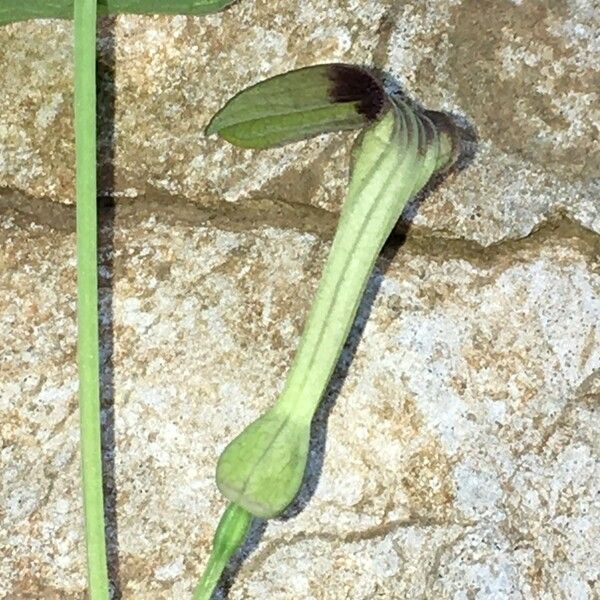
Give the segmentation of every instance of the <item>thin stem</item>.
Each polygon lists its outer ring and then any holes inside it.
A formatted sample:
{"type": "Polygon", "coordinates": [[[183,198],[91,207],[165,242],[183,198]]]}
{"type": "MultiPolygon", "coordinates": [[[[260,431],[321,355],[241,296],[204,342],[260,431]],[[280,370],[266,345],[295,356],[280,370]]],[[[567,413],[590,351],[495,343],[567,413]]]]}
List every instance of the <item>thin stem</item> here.
{"type": "Polygon", "coordinates": [[[232,556],[244,542],[253,517],[250,513],[235,503],[230,503],[222,516],[214,536],[212,552],[202,577],[193,595],[193,600],[210,600],[226,566],[232,556]]]}
{"type": "Polygon", "coordinates": [[[89,593],[90,600],[106,600],[109,596],[109,589],[106,559],[102,470],[101,425],[100,411],[97,264],[96,149],[96,99],[95,76],[96,41],[96,0],[76,0],[74,6],[75,42],[74,46],[75,64],[75,108],[77,253],[79,390],[81,460],[89,593]]]}

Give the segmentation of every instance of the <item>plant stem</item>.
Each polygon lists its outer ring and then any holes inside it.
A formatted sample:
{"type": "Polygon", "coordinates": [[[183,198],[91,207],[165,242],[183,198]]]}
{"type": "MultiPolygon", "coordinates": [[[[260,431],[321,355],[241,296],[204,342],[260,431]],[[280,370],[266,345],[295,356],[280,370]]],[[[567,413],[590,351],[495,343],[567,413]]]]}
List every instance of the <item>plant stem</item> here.
{"type": "Polygon", "coordinates": [[[214,536],[212,551],[203,575],[193,595],[193,600],[210,600],[215,589],[227,564],[231,557],[242,544],[245,539],[253,517],[250,513],[235,503],[230,503],[222,516],[214,536]]]}
{"type": "Polygon", "coordinates": [[[88,573],[89,596],[91,600],[106,600],[109,596],[109,590],[106,559],[102,473],[101,420],[100,410],[97,259],[96,151],[96,98],[95,77],[96,39],[96,0],[76,0],[74,4],[75,107],[77,260],[78,302],[78,339],[80,432],[82,481],[88,573]]]}

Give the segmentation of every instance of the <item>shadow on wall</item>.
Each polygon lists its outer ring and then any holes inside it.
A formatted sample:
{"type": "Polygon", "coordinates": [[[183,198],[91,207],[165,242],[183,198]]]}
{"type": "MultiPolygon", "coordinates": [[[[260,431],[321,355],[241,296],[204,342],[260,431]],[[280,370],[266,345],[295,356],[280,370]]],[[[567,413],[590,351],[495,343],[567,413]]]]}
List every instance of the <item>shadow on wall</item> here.
{"type": "Polygon", "coordinates": [[[115,464],[115,400],[114,377],[114,311],[113,307],[114,271],[114,235],[115,213],[114,199],[115,113],[115,16],[99,20],[97,71],[97,134],[98,195],[99,311],[100,325],[99,329],[100,347],[100,391],[102,418],[102,440],[105,530],[109,579],[112,600],[120,600],[122,596],[120,574],[117,511],[117,494],[115,464]]]}

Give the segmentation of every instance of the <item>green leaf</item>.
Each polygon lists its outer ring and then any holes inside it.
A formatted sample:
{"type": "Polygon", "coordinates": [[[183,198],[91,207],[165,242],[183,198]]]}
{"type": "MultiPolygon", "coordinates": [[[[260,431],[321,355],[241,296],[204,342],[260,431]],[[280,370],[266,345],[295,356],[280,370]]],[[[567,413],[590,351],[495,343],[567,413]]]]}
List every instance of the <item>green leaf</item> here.
{"type": "Polygon", "coordinates": [[[98,0],[99,10],[106,14],[122,13],[143,14],[164,14],[203,15],[219,11],[232,4],[236,0],[98,0]],[[105,13],[103,7],[107,7],[105,13]]]}
{"type": "Polygon", "coordinates": [[[39,18],[73,18],[73,0],[0,0],[0,26],[13,22],[39,18]]]}
{"type": "MultiPolygon", "coordinates": [[[[202,15],[220,11],[231,4],[236,0],[98,0],[97,10],[99,16],[120,13],[143,14],[169,14],[202,15]]],[[[73,0],[0,0],[0,26],[13,22],[39,18],[48,18],[71,19],[73,15],[73,0]]]]}
{"type": "Polygon", "coordinates": [[[380,83],[370,72],[358,66],[341,64],[325,64],[300,69],[273,77],[244,90],[232,98],[213,118],[207,129],[207,134],[217,133],[233,144],[248,148],[266,148],[304,139],[327,132],[360,128],[378,119],[389,106],[387,96],[380,83]]]}

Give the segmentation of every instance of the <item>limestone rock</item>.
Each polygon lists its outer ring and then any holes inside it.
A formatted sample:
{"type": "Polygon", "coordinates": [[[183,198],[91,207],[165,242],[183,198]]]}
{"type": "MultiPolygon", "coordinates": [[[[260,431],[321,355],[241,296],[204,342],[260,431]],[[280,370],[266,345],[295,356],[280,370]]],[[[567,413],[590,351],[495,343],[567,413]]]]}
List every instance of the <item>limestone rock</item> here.
{"type": "MultiPolygon", "coordinates": [[[[471,166],[453,184],[434,191],[416,212],[414,204],[404,216],[420,228],[444,237],[470,239],[486,245],[524,236],[561,214],[591,230],[600,231],[598,202],[600,165],[598,132],[600,76],[596,58],[596,32],[600,26],[599,0],[568,0],[548,4],[530,0],[409,0],[405,2],[348,0],[289,2],[241,0],[225,12],[201,18],[124,16],[103,21],[99,32],[103,161],[114,162],[114,170],[104,165],[103,184],[122,196],[138,196],[154,191],[198,201],[245,202],[252,198],[271,198],[306,204],[336,212],[344,196],[352,135],[331,135],[270,151],[240,150],[202,133],[211,116],[232,95],[251,83],[296,67],[325,62],[344,61],[374,66],[388,74],[413,98],[429,107],[452,111],[472,125],[479,139],[471,166]],[[109,115],[115,115],[114,132],[109,115]]],[[[44,21],[11,25],[0,30],[0,184],[57,201],[73,202],[72,61],[72,28],[69,22],[44,21]]]]}
{"type": "MultiPolygon", "coordinates": [[[[597,32],[600,22],[599,0],[416,0],[276,2],[240,0],[227,11],[203,18],[123,16],[102,21],[99,27],[101,193],[121,197],[116,209],[103,207],[101,287],[103,393],[111,562],[123,600],[177,600],[188,597],[205,563],[213,530],[225,505],[214,484],[215,459],[228,441],[272,402],[282,387],[330,242],[346,187],[352,134],[335,134],[269,151],[240,150],[202,133],[211,116],[233,93],[258,80],[300,66],[337,60],[375,66],[424,106],[450,111],[473,129],[472,157],[406,209],[407,242],[391,241],[377,265],[355,327],[314,426],[311,462],[305,486],[286,518],[255,528],[247,559],[227,579],[230,600],[453,598],[595,598],[599,596],[600,390],[600,233],[597,32]]],[[[0,254],[0,599],[81,599],[85,586],[78,452],[73,141],[72,118],[72,24],[43,20],[0,28],[0,188],[0,254]]]]}
{"type": "MultiPolygon", "coordinates": [[[[598,437],[600,280],[598,237],[563,220],[546,226],[522,240],[483,249],[470,242],[411,235],[403,246],[389,245],[377,265],[344,356],[315,423],[310,473],[298,502],[285,521],[272,521],[231,582],[230,599],[457,598],[597,598],[600,535],[598,437]]],[[[187,598],[207,558],[211,536],[224,505],[213,479],[216,458],[229,439],[273,401],[283,383],[327,250],[336,219],[321,218],[320,228],[286,226],[277,205],[262,205],[266,226],[257,226],[241,204],[235,218],[218,220],[198,206],[139,202],[119,204],[113,216],[104,208],[101,278],[104,406],[110,498],[116,488],[116,514],[120,587],[124,600],[187,598]]],[[[0,598],[82,598],[85,581],[79,491],[73,209],[11,195],[0,199],[0,361],[0,456],[2,479],[0,490],[0,598]]]]}

